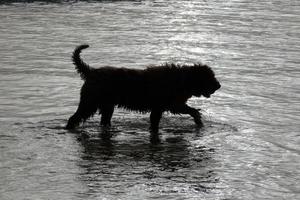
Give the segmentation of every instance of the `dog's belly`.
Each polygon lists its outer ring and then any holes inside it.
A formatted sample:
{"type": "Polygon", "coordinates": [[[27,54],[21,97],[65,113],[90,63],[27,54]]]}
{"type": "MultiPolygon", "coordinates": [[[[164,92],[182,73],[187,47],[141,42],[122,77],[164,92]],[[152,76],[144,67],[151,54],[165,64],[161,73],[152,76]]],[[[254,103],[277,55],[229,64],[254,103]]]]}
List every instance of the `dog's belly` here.
{"type": "Polygon", "coordinates": [[[127,94],[118,98],[115,104],[119,107],[125,108],[126,109],[133,110],[141,112],[148,112],[152,110],[155,106],[155,102],[153,100],[152,102],[150,98],[147,98],[147,95],[143,94],[137,95],[133,95],[127,94]]]}
{"type": "Polygon", "coordinates": [[[169,111],[171,110],[178,105],[182,105],[186,103],[188,97],[180,97],[164,95],[159,95],[159,93],[150,94],[144,93],[139,93],[141,94],[136,96],[134,95],[125,95],[121,97],[117,100],[115,104],[119,107],[125,108],[126,109],[133,110],[141,112],[149,112],[155,109],[159,109],[165,111],[169,111]]]}

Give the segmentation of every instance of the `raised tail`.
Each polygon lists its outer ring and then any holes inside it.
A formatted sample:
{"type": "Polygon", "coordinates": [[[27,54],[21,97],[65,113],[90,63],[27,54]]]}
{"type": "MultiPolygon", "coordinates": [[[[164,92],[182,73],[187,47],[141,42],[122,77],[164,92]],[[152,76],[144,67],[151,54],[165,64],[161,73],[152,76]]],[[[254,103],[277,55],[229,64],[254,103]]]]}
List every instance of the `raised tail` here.
{"type": "Polygon", "coordinates": [[[82,50],[87,48],[90,46],[85,44],[77,47],[76,48],[73,53],[72,59],[75,66],[75,68],[80,75],[83,80],[84,80],[88,77],[87,76],[91,70],[88,64],[87,64],[81,59],[80,54],[82,50]]]}

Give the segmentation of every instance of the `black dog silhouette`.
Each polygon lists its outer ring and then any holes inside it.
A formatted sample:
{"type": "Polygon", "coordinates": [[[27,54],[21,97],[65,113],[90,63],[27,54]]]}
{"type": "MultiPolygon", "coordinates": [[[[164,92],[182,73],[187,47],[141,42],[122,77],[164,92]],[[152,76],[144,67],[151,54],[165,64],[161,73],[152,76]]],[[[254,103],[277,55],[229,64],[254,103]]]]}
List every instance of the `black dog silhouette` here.
{"type": "Polygon", "coordinates": [[[97,112],[101,113],[101,126],[110,126],[111,120],[115,106],[144,113],[151,112],[150,117],[150,131],[158,132],[159,122],[163,112],[168,111],[174,114],[188,114],[192,116],[195,122],[199,127],[203,126],[200,114],[197,109],[191,107],[186,104],[187,100],[193,96],[199,97],[202,95],[207,98],[221,87],[214,74],[211,68],[206,65],[198,64],[188,65],[170,64],[166,64],[158,66],[150,66],[145,69],[136,69],[109,67],[102,67],[98,69],[92,68],[80,58],[81,50],[90,47],[87,45],[82,45],[77,47],[73,53],[73,62],[82,79],[85,81],[81,89],[81,93],[79,105],[77,111],[69,119],[66,128],[71,129],[75,128],[81,122],[86,120],[97,112]]]}

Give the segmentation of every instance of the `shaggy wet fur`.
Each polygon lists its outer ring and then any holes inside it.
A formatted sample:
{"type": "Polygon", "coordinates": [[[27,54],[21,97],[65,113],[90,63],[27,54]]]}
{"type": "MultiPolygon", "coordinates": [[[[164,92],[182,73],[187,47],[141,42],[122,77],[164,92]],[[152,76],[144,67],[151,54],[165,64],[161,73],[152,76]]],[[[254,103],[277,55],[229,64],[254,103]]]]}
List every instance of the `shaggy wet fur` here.
{"type": "Polygon", "coordinates": [[[81,50],[90,47],[87,45],[81,45],[76,48],[72,58],[78,72],[83,80],[85,81],[81,89],[81,94],[78,108],[74,115],[71,116],[66,127],[68,129],[72,129],[93,115],[98,111],[101,113],[101,125],[106,126],[110,125],[115,106],[135,111],[144,112],[151,112],[150,116],[151,130],[157,133],[160,120],[163,112],[168,111],[175,114],[187,114],[191,115],[198,126],[202,126],[201,116],[197,109],[191,107],[186,104],[187,100],[193,96],[199,97],[202,95],[208,98],[212,94],[221,87],[215,76],[211,68],[206,65],[198,64],[190,65],[168,64],[157,66],[151,66],[145,69],[137,69],[106,67],[102,67],[98,69],[92,68],[87,64],[81,60],[80,55],[81,50]]]}

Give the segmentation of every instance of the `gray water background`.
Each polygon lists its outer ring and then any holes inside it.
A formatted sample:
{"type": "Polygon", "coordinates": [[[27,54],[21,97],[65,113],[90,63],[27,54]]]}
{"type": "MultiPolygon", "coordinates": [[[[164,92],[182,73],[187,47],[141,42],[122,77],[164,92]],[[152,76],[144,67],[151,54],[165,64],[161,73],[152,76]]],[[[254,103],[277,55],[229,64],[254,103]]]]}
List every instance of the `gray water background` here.
{"type": "Polygon", "coordinates": [[[31,3],[0,3],[0,196],[0,200],[37,199],[225,199],[279,199],[300,199],[300,90],[300,2],[296,0],[282,0],[274,1],[258,0],[162,1],[136,1],[56,3],[35,2],[31,3]],[[63,130],[69,116],[75,111],[78,103],[80,87],[82,83],[69,58],[76,45],[87,42],[91,47],[82,53],[84,60],[94,67],[109,65],[121,67],[143,68],[148,65],[169,62],[191,63],[200,61],[209,65],[213,68],[223,87],[210,98],[193,98],[188,102],[191,106],[202,109],[205,127],[201,129],[196,128],[189,116],[175,116],[165,113],[161,123],[161,143],[153,145],[149,140],[149,115],[117,109],[113,118],[112,137],[109,141],[100,136],[103,131],[99,126],[99,115],[95,117],[73,132],[63,130]]]}

